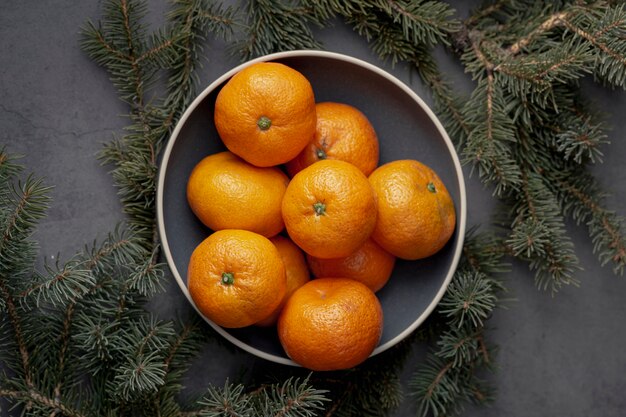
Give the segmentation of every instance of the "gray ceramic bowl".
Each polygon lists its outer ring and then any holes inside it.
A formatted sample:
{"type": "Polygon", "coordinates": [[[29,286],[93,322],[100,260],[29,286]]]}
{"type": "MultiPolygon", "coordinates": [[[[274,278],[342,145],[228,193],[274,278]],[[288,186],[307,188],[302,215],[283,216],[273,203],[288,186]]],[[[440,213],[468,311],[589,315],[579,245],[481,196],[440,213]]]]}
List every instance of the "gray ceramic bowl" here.
{"type": "MultiPolygon", "coordinates": [[[[194,305],[187,288],[186,279],[189,258],[195,247],[211,233],[193,214],[186,201],[186,183],[192,169],[204,156],[225,150],[213,124],[214,104],[217,94],[230,77],[245,67],[260,61],[278,61],[303,73],[312,84],[317,102],[334,101],[350,104],[361,110],[373,124],[380,141],[380,164],[399,159],[416,159],[428,165],[436,171],[446,185],[454,201],[457,212],[456,230],[447,245],[436,255],[420,261],[398,261],[388,284],[377,294],[384,310],[384,328],[381,340],[372,355],[380,353],[396,344],[418,327],[433,310],[443,295],[452,277],[461,254],[466,222],[466,195],[461,167],[453,146],[443,127],[431,110],[412,90],[392,75],[369,63],[341,54],[319,51],[293,51],[264,56],[241,65],[227,72],[206,88],[190,105],[175,128],[165,150],[159,173],[157,202],[158,224],[164,252],[175,279],[188,300],[194,305]]],[[[296,365],[285,353],[280,344],[274,328],[249,327],[240,329],[224,329],[204,318],[216,331],[234,344],[259,357],[282,364],[296,365]]]]}

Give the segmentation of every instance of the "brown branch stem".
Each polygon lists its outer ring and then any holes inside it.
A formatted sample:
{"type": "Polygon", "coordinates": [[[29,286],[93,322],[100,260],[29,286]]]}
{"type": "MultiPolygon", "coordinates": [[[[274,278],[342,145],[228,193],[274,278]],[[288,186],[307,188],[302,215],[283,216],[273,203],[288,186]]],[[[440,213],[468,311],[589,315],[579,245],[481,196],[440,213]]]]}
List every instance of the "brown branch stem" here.
{"type": "Polygon", "coordinates": [[[453,362],[449,362],[442,368],[436,376],[432,383],[429,386],[427,390],[426,395],[427,398],[431,398],[436,387],[441,381],[447,372],[452,368],[453,364],[453,362]]]}
{"type": "Polygon", "coordinates": [[[71,323],[73,316],[75,305],[74,301],[68,305],[65,314],[65,318],[63,324],[63,331],[61,335],[61,349],[59,355],[59,362],[58,377],[59,379],[54,389],[55,400],[60,400],[62,386],[65,379],[63,374],[65,369],[67,352],[69,347],[71,323]]]}
{"type": "Polygon", "coordinates": [[[526,47],[538,36],[551,30],[556,27],[565,23],[565,19],[570,15],[570,12],[559,12],[550,16],[534,30],[508,47],[507,51],[514,55],[518,54],[526,47]]]}
{"type": "Polygon", "coordinates": [[[601,50],[619,62],[626,66],[626,57],[620,54],[614,50],[610,48],[605,44],[598,41],[596,37],[576,26],[567,20],[563,20],[563,24],[570,30],[575,33],[579,36],[585,39],[593,45],[601,50]]]}
{"type": "Polygon", "coordinates": [[[51,279],[34,285],[21,292],[18,296],[20,298],[26,297],[38,290],[47,285],[51,285],[53,283],[61,281],[67,277],[70,273],[69,269],[65,268],[61,273],[57,274],[51,279]]]}
{"type": "Polygon", "coordinates": [[[626,248],[623,243],[622,233],[613,226],[609,220],[605,209],[601,206],[591,197],[577,188],[563,180],[557,179],[559,186],[577,199],[594,214],[601,217],[601,224],[604,229],[611,237],[611,244],[608,246],[616,251],[616,253],[613,258],[613,262],[619,262],[620,259],[626,260],[626,248]]]}
{"type": "Polygon", "coordinates": [[[356,386],[353,382],[349,382],[347,387],[345,388],[343,393],[342,396],[335,401],[330,409],[326,412],[325,417],[332,417],[339,408],[352,392],[355,388],[356,386]]]}
{"type": "Polygon", "coordinates": [[[471,26],[478,22],[483,18],[501,9],[506,3],[500,0],[499,2],[492,4],[489,6],[484,8],[468,18],[465,22],[465,26],[471,26]]]}
{"type": "Polygon", "coordinates": [[[415,14],[408,11],[397,2],[393,0],[387,0],[388,5],[394,10],[403,16],[410,18],[411,20],[418,21],[425,24],[432,26],[436,26],[436,23],[430,19],[426,19],[421,16],[415,14]]]}
{"type": "Polygon", "coordinates": [[[4,282],[3,276],[0,280],[0,294],[4,299],[6,307],[8,311],[9,318],[13,328],[20,355],[26,383],[30,389],[33,385],[30,367],[30,358],[27,346],[23,336],[22,328],[18,312],[13,298],[4,282]]]}
{"type": "Polygon", "coordinates": [[[0,397],[1,397],[24,401],[33,402],[53,410],[60,410],[65,416],[74,417],[86,417],[88,416],[63,403],[59,400],[50,398],[33,389],[26,391],[18,391],[14,390],[0,389],[0,397]]]}

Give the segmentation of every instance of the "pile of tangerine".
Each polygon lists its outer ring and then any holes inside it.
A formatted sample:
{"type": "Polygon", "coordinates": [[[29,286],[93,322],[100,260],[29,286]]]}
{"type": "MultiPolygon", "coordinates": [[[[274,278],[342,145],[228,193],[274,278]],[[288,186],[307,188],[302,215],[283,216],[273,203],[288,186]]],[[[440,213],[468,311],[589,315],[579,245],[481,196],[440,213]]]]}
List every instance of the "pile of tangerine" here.
{"type": "Polygon", "coordinates": [[[378,344],[382,331],[383,313],[375,292],[381,289],[390,278],[396,258],[415,260],[431,256],[442,248],[452,235],[456,220],[453,202],[445,186],[433,170],[416,160],[394,161],[378,167],[379,145],[375,130],[364,114],[349,104],[328,102],[316,103],[311,85],[301,73],[280,63],[266,62],[251,65],[234,75],[221,90],[216,99],[214,121],[220,137],[229,151],[207,156],[192,170],[187,187],[187,198],[192,211],[213,233],[197,246],[190,259],[187,278],[190,294],[201,313],[218,325],[229,328],[277,325],[279,339],[288,356],[297,363],[312,370],[333,370],[350,368],[364,361],[378,344]]]}

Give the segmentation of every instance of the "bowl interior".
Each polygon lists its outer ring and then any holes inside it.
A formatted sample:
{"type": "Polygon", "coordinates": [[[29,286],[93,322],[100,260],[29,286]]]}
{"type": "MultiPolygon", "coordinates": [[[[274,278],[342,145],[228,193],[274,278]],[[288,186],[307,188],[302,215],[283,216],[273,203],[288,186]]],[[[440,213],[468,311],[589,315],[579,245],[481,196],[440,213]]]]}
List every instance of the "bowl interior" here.
{"type": "MultiPolygon", "coordinates": [[[[445,137],[429,114],[403,89],[384,75],[356,62],[339,59],[333,56],[307,55],[286,56],[271,60],[281,62],[303,73],[312,84],[317,102],[332,101],[350,104],[361,110],[369,119],[376,130],[380,143],[380,164],[399,159],[417,159],[434,169],[446,185],[455,203],[457,214],[457,226],[454,234],[446,246],[436,255],[420,261],[398,261],[388,284],[377,294],[384,310],[384,330],[376,353],[386,349],[400,340],[425,319],[442,293],[456,265],[464,231],[465,203],[463,184],[457,159],[445,137]]],[[[186,201],[186,184],[193,167],[207,155],[226,150],[217,133],[213,122],[214,102],[223,82],[197,103],[182,120],[177,133],[172,137],[161,168],[159,208],[162,240],[167,257],[174,274],[187,298],[191,301],[185,285],[189,258],[195,247],[211,233],[192,213],[186,201]]],[[[252,327],[238,329],[217,329],[226,337],[241,347],[264,358],[283,363],[291,363],[280,344],[274,328],[252,327]]]]}

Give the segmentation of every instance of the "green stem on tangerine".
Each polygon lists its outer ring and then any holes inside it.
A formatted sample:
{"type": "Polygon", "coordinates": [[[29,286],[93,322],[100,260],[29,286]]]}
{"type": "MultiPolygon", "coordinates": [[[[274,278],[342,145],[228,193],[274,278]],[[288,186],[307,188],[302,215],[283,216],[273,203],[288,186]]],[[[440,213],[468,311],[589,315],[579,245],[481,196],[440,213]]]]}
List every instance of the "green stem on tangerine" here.
{"type": "Polygon", "coordinates": [[[222,276],[221,280],[222,284],[228,285],[232,285],[234,282],[234,274],[230,272],[224,272],[223,274],[222,272],[222,276]]]}
{"type": "Polygon", "coordinates": [[[316,155],[318,159],[323,160],[327,158],[327,155],[324,150],[320,148],[316,148],[316,155]]]}
{"type": "Polygon", "coordinates": [[[436,190],[435,186],[433,182],[429,182],[427,185],[427,189],[432,193],[435,193],[436,191],[436,190]]]}
{"type": "Polygon", "coordinates": [[[313,205],[314,210],[317,215],[325,215],[325,211],[326,207],[324,203],[320,202],[318,202],[314,204],[313,205]]]}
{"type": "Polygon", "coordinates": [[[268,130],[271,126],[272,122],[271,121],[268,117],[264,116],[262,116],[258,119],[257,124],[257,126],[263,131],[268,130]]]}

